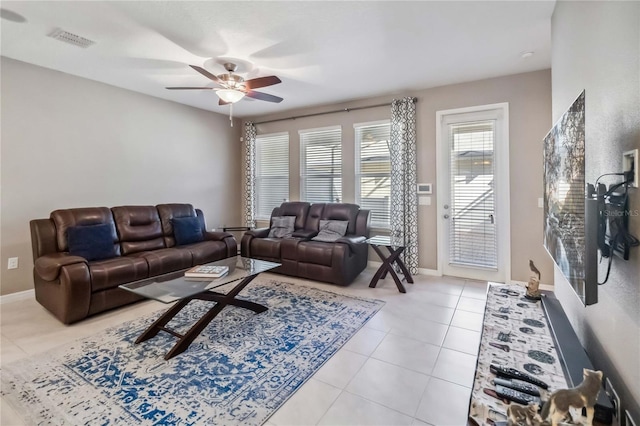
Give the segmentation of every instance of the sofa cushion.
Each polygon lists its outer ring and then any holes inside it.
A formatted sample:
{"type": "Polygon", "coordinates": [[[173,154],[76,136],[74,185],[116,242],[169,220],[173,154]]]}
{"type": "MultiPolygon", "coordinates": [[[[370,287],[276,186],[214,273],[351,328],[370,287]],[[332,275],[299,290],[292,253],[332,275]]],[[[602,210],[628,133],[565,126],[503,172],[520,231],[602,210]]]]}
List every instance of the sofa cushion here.
{"type": "Polygon", "coordinates": [[[327,203],[324,208],[321,218],[323,220],[337,220],[348,221],[347,234],[352,234],[356,232],[356,220],[360,209],[358,205],[346,203],[327,203]]]}
{"type": "MultiPolygon", "coordinates": [[[[160,218],[166,247],[172,247],[176,245],[172,220],[173,218],[192,217],[199,217],[196,211],[191,204],[160,204],[156,206],[160,218]]],[[[204,218],[202,218],[201,223],[203,231],[205,230],[204,218]]]]}
{"type": "MultiPolygon", "coordinates": [[[[325,205],[324,203],[315,203],[310,206],[307,217],[305,223],[305,230],[318,232],[319,228],[319,221],[322,219],[333,219],[331,218],[323,218],[322,216],[324,211],[325,205]]],[[[334,219],[340,219],[339,217],[334,219]]]]}
{"type": "Polygon", "coordinates": [[[91,262],[89,264],[92,291],[94,292],[116,287],[121,284],[143,279],[148,277],[149,268],[145,259],[139,258],[134,258],[126,256],[91,262]]]}
{"type": "MultiPolygon", "coordinates": [[[[57,251],[68,251],[67,234],[68,228],[75,226],[85,226],[103,224],[110,224],[112,227],[112,237],[114,242],[118,242],[118,238],[112,213],[110,209],[106,207],[91,207],[89,208],[79,208],[56,210],[51,213],[50,217],[55,226],[56,234],[57,251]]],[[[116,243],[116,253],[120,255],[120,248],[116,243]]]]}
{"type": "Polygon", "coordinates": [[[138,257],[143,258],[147,261],[149,268],[149,276],[153,276],[188,268],[193,266],[191,252],[183,247],[182,248],[174,247],[144,252],[140,252],[132,254],[126,257],[138,257]]]}
{"type": "Polygon", "coordinates": [[[207,263],[227,258],[228,249],[227,248],[227,244],[223,241],[217,241],[209,240],[183,246],[180,246],[180,249],[189,251],[192,256],[192,265],[207,263]]]}
{"type": "Polygon", "coordinates": [[[160,219],[156,206],[119,206],[111,208],[113,215],[117,230],[119,236],[122,254],[126,255],[137,252],[165,248],[165,246],[160,219]]]}
{"type": "Polygon", "coordinates": [[[345,235],[349,223],[348,221],[328,220],[320,220],[320,227],[318,235],[311,239],[315,241],[329,242],[333,242],[345,235]]]}
{"type": "Polygon", "coordinates": [[[282,203],[279,207],[274,208],[271,217],[286,216],[294,216],[295,218],[294,227],[296,230],[304,228],[310,206],[310,203],[297,201],[295,202],[286,202],[282,203]]]}
{"type": "Polygon", "coordinates": [[[287,260],[298,260],[298,250],[297,245],[302,241],[307,241],[299,238],[288,238],[281,240],[280,249],[280,259],[282,260],[286,259],[287,260]]]}
{"type": "Polygon", "coordinates": [[[250,250],[252,257],[264,258],[279,259],[281,252],[281,245],[282,239],[264,238],[256,238],[251,241],[251,245],[250,250]]]}
{"type": "Polygon", "coordinates": [[[67,240],[69,248],[69,253],[73,256],[77,256],[82,257],[89,261],[113,258],[117,255],[114,244],[112,232],[113,228],[111,224],[98,224],[100,225],[78,226],[72,226],[67,229],[67,240]]]}
{"type": "Polygon", "coordinates": [[[271,238],[284,238],[291,237],[293,233],[294,229],[295,216],[282,216],[278,217],[272,217],[272,225],[268,237],[271,238]]]}
{"type": "Polygon", "coordinates": [[[314,241],[303,241],[298,244],[298,263],[308,263],[328,266],[332,266],[332,259],[334,244],[314,241]]]}
{"type": "Polygon", "coordinates": [[[181,217],[171,219],[173,227],[175,240],[178,246],[195,243],[203,241],[203,234],[200,222],[197,217],[181,217]]]}

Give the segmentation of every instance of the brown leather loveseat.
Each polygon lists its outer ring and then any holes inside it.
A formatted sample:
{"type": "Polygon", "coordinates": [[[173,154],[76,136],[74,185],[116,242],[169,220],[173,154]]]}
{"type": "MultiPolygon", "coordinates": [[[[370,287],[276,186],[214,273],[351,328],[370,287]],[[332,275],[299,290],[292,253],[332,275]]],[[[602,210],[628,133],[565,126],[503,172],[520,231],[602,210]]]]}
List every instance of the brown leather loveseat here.
{"type": "Polygon", "coordinates": [[[135,206],[78,208],[52,211],[49,219],[38,219],[30,221],[34,267],[35,299],[66,325],[94,314],[140,300],[139,296],[118,288],[119,285],[191,267],[198,264],[214,261],[237,255],[237,243],[231,234],[220,232],[207,232],[202,211],[189,204],[164,204],[155,206],[135,206]]]}
{"type": "Polygon", "coordinates": [[[312,204],[305,202],[286,202],[272,211],[269,228],[256,229],[246,232],[241,241],[241,252],[243,256],[257,258],[283,264],[272,271],[283,274],[341,285],[348,285],[366,268],[368,257],[368,246],[365,240],[369,237],[370,227],[370,216],[368,210],[361,210],[358,205],[344,203],[312,204]],[[330,242],[312,240],[317,238],[322,224],[326,225],[328,221],[336,221],[347,226],[343,235],[330,242]],[[274,222],[284,217],[289,217],[293,223],[290,234],[278,238],[273,235],[274,222]],[[269,237],[271,231],[273,237],[269,237]]]}

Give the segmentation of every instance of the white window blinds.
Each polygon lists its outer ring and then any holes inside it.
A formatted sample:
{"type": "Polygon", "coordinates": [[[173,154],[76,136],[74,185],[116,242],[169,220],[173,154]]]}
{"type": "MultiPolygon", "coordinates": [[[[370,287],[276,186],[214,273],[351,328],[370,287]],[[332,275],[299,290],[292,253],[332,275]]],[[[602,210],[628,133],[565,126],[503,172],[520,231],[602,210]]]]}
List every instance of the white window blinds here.
{"type": "Polygon", "coordinates": [[[390,123],[388,122],[357,125],[355,125],[356,151],[356,201],[361,208],[371,210],[371,226],[386,228],[390,227],[390,153],[389,149],[390,129],[390,123]]]}
{"type": "Polygon", "coordinates": [[[256,152],[256,175],[255,179],[256,197],[256,219],[269,219],[273,209],[289,198],[289,137],[288,133],[277,133],[279,134],[257,135],[255,144],[256,152]]]}
{"type": "Polygon", "coordinates": [[[497,269],[497,244],[495,218],[494,167],[495,120],[486,121],[462,123],[450,125],[451,151],[451,180],[452,220],[450,228],[450,262],[456,264],[497,269]]]}
{"type": "Polygon", "coordinates": [[[340,202],[342,198],[342,187],[341,170],[342,162],[341,151],[342,147],[341,140],[341,128],[336,126],[331,128],[300,131],[301,155],[301,200],[314,203],[340,202]]]}

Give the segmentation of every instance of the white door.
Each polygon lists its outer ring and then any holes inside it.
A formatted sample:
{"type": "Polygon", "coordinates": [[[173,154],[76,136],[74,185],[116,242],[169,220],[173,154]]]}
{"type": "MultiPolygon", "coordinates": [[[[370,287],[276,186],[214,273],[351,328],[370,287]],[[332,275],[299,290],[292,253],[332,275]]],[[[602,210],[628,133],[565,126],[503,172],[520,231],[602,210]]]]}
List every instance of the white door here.
{"type": "Polygon", "coordinates": [[[438,176],[438,254],[440,270],[443,274],[473,279],[503,282],[510,279],[508,155],[508,103],[455,110],[437,112],[438,176]]]}

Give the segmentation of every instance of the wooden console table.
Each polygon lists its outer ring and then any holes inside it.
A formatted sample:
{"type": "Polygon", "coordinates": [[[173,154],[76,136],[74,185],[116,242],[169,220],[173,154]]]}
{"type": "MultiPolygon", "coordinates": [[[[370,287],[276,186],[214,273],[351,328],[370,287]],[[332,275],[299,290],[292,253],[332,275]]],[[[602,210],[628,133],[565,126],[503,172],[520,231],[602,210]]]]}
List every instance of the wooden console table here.
{"type": "MultiPolygon", "coordinates": [[[[542,401],[546,400],[550,392],[559,389],[574,387],[581,383],[583,368],[594,369],[559,303],[552,293],[546,291],[541,301],[532,301],[524,297],[526,290],[520,285],[490,285],[487,294],[487,302],[484,315],[483,327],[474,382],[469,407],[469,423],[475,425],[506,425],[507,402],[490,395],[496,390],[492,382],[495,375],[490,372],[490,364],[498,364],[517,369],[549,384],[549,392],[542,392],[542,401]]],[[[597,399],[595,419],[599,424],[612,424],[612,405],[602,390],[597,399]]]]}

